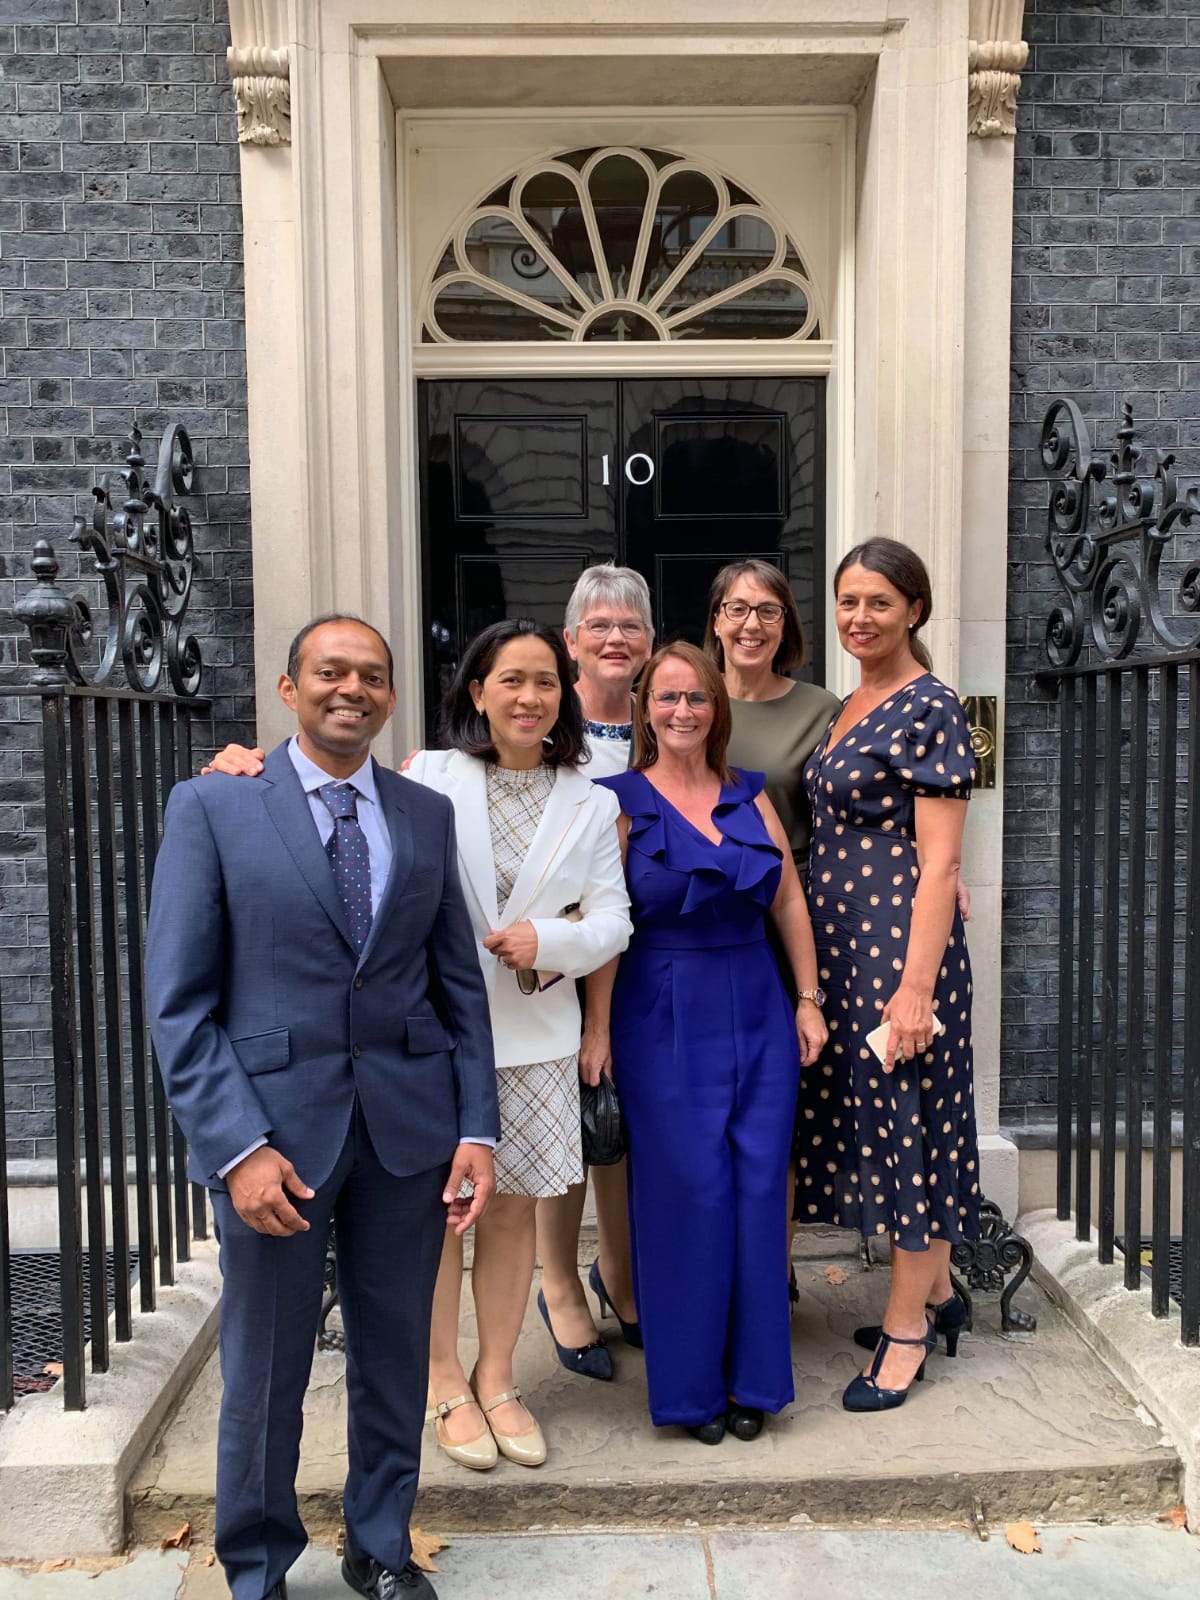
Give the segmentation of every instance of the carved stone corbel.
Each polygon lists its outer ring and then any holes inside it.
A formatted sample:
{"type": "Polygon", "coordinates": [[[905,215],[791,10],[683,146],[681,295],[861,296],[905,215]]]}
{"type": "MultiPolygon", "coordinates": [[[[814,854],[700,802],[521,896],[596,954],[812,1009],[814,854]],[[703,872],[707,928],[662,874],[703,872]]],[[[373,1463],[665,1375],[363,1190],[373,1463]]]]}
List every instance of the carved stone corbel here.
{"type": "Polygon", "coordinates": [[[230,0],[230,18],[233,43],[226,53],[236,99],[239,143],[275,147],[291,142],[290,109],[290,64],[287,40],[287,0],[230,0]]]}
{"type": "Polygon", "coordinates": [[[1028,44],[1020,37],[1023,14],[1023,0],[972,0],[970,11],[971,36],[968,47],[968,134],[975,137],[1014,137],[1016,129],[1016,105],[1021,72],[1028,58],[1028,44]]]}

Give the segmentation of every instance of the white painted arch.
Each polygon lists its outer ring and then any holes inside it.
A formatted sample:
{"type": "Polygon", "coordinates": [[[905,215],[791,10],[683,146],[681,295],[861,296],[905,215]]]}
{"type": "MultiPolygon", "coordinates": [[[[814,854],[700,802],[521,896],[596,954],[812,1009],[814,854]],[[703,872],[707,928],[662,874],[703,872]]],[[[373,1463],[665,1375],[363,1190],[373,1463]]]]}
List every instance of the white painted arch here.
{"type": "MultiPolygon", "coordinates": [[[[550,151],[610,144],[644,145],[713,160],[787,220],[826,302],[821,340],[511,347],[488,350],[490,373],[653,375],[667,357],[676,373],[827,372],[831,554],[872,532],[905,539],[930,565],[937,608],[929,639],[940,670],[966,692],[1003,692],[1008,245],[1011,239],[1011,140],[995,139],[968,151],[969,6],[962,0],[609,0],[588,14],[568,0],[232,0],[235,45],[290,73],[291,144],[242,147],[260,738],[282,732],[272,693],[288,637],[300,620],[329,607],[370,613],[396,646],[400,702],[393,745],[407,748],[421,724],[415,378],[477,371],[470,347],[420,345],[413,316],[423,274],[439,241],[486,182],[550,151]],[[795,152],[822,125],[841,153],[829,166],[828,239],[814,235],[815,205],[792,206],[783,190],[808,172],[795,152]],[[438,142],[443,173],[457,161],[466,175],[458,192],[424,183],[425,155],[438,142]]],[[[998,792],[973,805],[969,869],[982,892],[971,948],[991,998],[975,1010],[981,1130],[987,1140],[996,1126],[1001,806],[998,792]]]]}

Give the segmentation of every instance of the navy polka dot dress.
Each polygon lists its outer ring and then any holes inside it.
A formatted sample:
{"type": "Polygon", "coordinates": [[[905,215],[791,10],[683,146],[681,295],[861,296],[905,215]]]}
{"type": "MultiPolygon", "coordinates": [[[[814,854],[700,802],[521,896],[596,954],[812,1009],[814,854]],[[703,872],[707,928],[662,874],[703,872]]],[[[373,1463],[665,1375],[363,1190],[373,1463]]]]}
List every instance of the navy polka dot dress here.
{"type": "Polygon", "coordinates": [[[918,872],[914,803],[917,797],[969,798],[974,772],[966,720],[958,697],[928,672],[899,690],[829,748],[830,727],[804,772],[814,820],[808,895],[830,1039],[818,1063],[802,1072],[796,1132],[796,1220],[856,1227],[866,1236],[892,1232],[906,1250],[976,1237],[980,1194],[972,1076],[971,973],[961,917],[957,909],[934,993],[933,1006],[945,1027],[928,1052],[886,1074],[865,1042],[903,973],[918,872]]]}

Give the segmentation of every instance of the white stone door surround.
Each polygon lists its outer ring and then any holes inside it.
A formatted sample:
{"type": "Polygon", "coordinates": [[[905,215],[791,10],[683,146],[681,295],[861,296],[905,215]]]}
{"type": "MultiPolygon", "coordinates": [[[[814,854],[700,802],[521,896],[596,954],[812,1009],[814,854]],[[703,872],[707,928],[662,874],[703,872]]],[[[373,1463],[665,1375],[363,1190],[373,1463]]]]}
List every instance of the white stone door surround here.
{"type": "MultiPolygon", "coordinates": [[[[832,339],[798,359],[825,361],[831,377],[829,558],[872,532],[905,539],[928,560],[936,604],[929,638],[939,670],[964,692],[1003,694],[1012,143],[1009,134],[1020,52],[1020,0],[659,0],[609,0],[588,9],[571,0],[230,0],[241,131],[259,731],[271,743],[283,730],[273,691],[291,633],[308,616],[333,607],[366,614],[388,631],[397,655],[399,701],[392,749],[407,749],[421,723],[415,376],[443,359],[472,371],[470,350],[432,357],[417,343],[415,229],[411,221],[415,132],[508,126],[544,149],[611,143],[676,145],[671,133],[724,150],[757,128],[764,146],[821,133],[831,151],[830,193],[838,198],[826,279],[832,339]]],[[[998,1131],[1001,789],[973,802],[966,870],[975,892],[977,1090],[986,1188],[1010,1213],[1016,1209],[1015,1153],[998,1131]]],[[[768,371],[789,358],[775,341],[723,349],[714,341],[686,361],[712,356],[706,370],[768,371]]],[[[610,374],[642,370],[647,346],[591,346],[584,359],[610,374]]]]}

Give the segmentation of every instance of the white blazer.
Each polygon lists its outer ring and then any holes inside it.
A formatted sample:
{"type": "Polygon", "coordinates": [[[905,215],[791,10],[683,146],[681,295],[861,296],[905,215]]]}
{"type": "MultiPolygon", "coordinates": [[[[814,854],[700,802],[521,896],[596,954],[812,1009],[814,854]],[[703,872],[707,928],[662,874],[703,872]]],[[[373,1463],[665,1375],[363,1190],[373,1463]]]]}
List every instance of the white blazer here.
{"type": "Polygon", "coordinates": [[[455,812],[459,866],[488,994],[497,1069],[557,1059],[579,1051],[581,1016],[574,982],[620,954],[628,945],[632,928],[617,829],[619,805],[613,792],[596,786],[573,767],[558,767],[551,794],[502,916],[498,909],[484,761],[457,751],[420,751],[405,774],[449,797],[455,812]],[[520,991],[515,972],[504,967],[481,943],[488,934],[526,919],[531,922],[538,936],[537,968],[564,974],[564,981],[528,996],[520,991]],[[583,917],[574,923],[560,913],[578,903],[583,917]]]}

